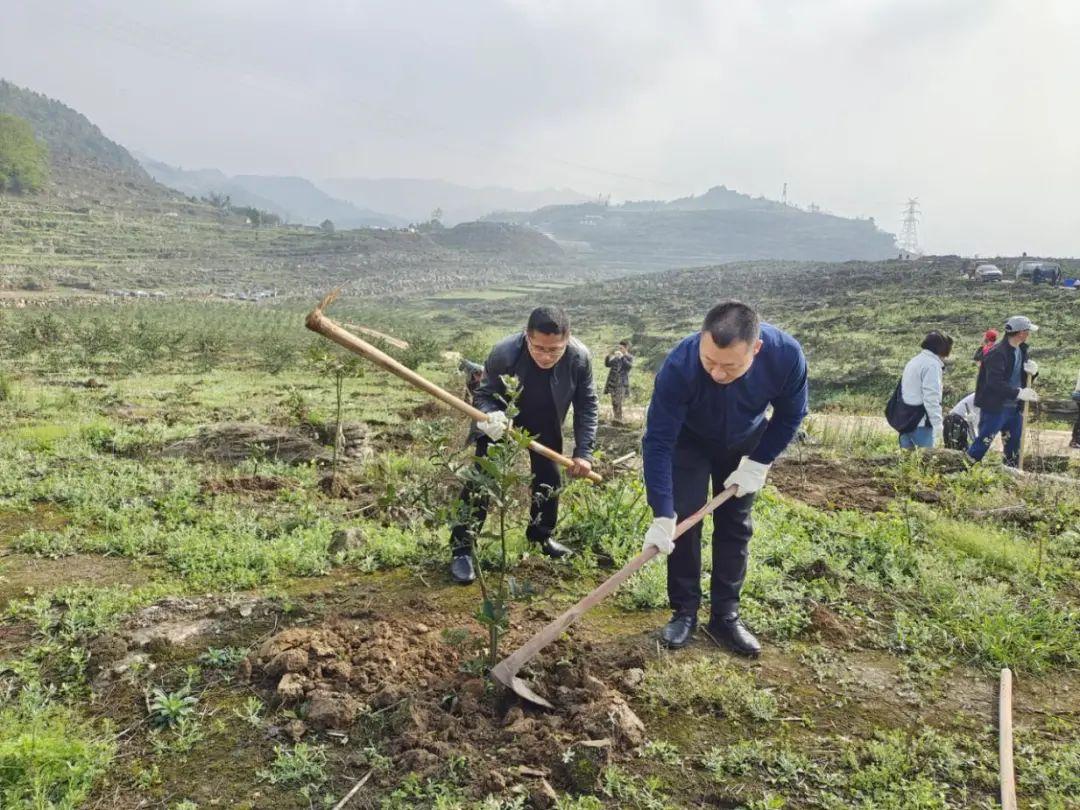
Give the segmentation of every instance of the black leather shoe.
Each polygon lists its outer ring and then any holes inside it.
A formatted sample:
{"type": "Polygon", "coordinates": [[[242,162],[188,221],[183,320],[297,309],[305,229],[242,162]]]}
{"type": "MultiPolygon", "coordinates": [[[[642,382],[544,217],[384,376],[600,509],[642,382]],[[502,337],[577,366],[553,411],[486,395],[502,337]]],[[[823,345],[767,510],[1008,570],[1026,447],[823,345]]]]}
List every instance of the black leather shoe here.
{"type": "Polygon", "coordinates": [[[541,552],[550,558],[556,559],[563,558],[572,554],[572,550],[568,547],[548,537],[537,544],[541,552]]]}
{"type": "Polygon", "coordinates": [[[665,646],[671,649],[679,649],[685,647],[690,641],[697,626],[697,614],[682,612],[676,612],[668,623],[661,631],[661,640],[665,646]]]}
{"type": "Polygon", "coordinates": [[[725,616],[712,616],[706,628],[707,633],[717,643],[730,651],[742,656],[754,658],[759,657],[761,650],[761,646],[757,639],[746,627],[736,613],[725,616]]]}
{"type": "Polygon", "coordinates": [[[471,584],[476,578],[476,572],[472,554],[467,550],[461,553],[454,553],[450,565],[450,573],[451,577],[455,583],[463,585],[471,584]]]}

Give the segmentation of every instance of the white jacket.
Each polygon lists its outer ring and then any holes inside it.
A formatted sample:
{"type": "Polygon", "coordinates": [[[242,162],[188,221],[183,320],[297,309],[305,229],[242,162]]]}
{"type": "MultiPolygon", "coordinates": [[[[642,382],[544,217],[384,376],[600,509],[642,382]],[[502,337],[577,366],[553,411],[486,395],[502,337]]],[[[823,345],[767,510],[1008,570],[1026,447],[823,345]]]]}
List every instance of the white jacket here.
{"type": "Polygon", "coordinates": [[[922,405],[926,411],[930,425],[937,434],[942,431],[943,418],[941,401],[943,384],[942,375],[944,364],[939,356],[927,349],[923,349],[906,364],[901,380],[901,395],[905,404],[912,406],[922,405]]]}
{"type": "Polygon", "coordinates": [[[958,402],[956,406],[951,409],[950,413],[960,416],[965,419],[974,431],[978,432],[979,423],[981,415],[980,409],[974,405],[975,394],[971,393],[958,402]]]}

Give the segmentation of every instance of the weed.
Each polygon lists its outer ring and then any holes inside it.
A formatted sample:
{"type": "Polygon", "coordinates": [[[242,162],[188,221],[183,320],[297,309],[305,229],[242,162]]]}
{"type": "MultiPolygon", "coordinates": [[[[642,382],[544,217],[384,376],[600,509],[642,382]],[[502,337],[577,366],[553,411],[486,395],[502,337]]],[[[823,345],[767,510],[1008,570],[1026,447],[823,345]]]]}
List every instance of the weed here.
{"type": "Polygon", "coordinates": [[[770,692],[757,688],[753,676],[719,662],[704,658],[691,659],[674,658],[652,664],[647,668],[641,688],[641,697],[652,704],[677,711],[714,713],[733,718],[750,718],[761,721],[770,721],[776,717],[778,707],[776,699],[770,692]]]}
{"type": "Polygon", "coordinates": [[[157,687],[147,694],[146,699],[148,711],[152,724],[160,728],[171,728],[193,716],[199,699],[191,694],[188,686],[172,692],[167,692],[157,687]]]}
{"type": "Polygon", "coordinates": [[[276,785],[315,787],[321,786],[329,778],[326,769],[327,761],[324,747],[302,743],[298,743],[291,748],[283,746],[275,746],[275,757],[268,768],[258,771],[258,779],[276,785]]]}

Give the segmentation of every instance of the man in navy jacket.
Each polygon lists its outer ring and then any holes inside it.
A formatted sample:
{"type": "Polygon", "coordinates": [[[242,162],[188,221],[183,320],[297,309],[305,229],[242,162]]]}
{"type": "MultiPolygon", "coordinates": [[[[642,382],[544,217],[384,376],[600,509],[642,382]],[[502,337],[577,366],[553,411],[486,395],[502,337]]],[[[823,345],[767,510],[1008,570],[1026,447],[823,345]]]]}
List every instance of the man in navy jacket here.
{"type": "Polygon", "coordinates": [[[807,365],[798,341],[774,326],[761,322],[752,308],[733,300],[714,305],[706,316],[701,331],[684,339],[670,352],[658,374],[647,416],[643,448],[646,491],[655,518],[645,537],[643,547],[655,546],[668,556],[668,596],[674,615],[660,635],[667,646],[680,649],[691,640],[701,600],[701,524],[686,532],[676,544],[673,539],[677,517],[688,517],[706,503],[710,477],[715,491],[734,485],[737,493],[713,513],[711,613],[708,631],[715,640],[740,655],[757,656],[761,646],[738,617],[739,597],[747,566],[747,546],[752,534],[751,511],[755,493],[763,486],[769,466],[794,438],[808,410],[807,365]],[[766,419],[766,409],[772,405],[772,419],[766,419]]]}
{"type": "Polygon", "coordinates": [[[1028,358],[1027,339],[1039,328],[1024,316],[1013,316],[1006,321],[1004,338],[984,356],[977,379],[974,404],[981,410],[978,434],[967,451],[969,461],[976,462],[983,458],[998,433],[1002,434],[1005,465],[1013,467],[1018,466],[1023,428],[1023,401],[1038,401],[1037,393],[1030,387],[1038,372],[1038,363],[1028,358]]]}

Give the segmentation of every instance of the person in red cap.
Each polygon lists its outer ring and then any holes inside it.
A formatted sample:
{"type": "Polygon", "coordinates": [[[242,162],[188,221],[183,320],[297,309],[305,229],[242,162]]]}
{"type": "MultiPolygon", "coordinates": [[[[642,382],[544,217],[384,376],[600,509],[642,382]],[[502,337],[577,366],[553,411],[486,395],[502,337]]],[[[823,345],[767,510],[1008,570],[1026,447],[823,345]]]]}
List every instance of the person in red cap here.
{"type": "Polygon", "coordinates": [[[984,357],[994,346],[998,337],[998,332],[992,328],[987,330],[984,334],[982,345],[974,352],[973,360],[977,365],[981,365],[984,357]]]}

